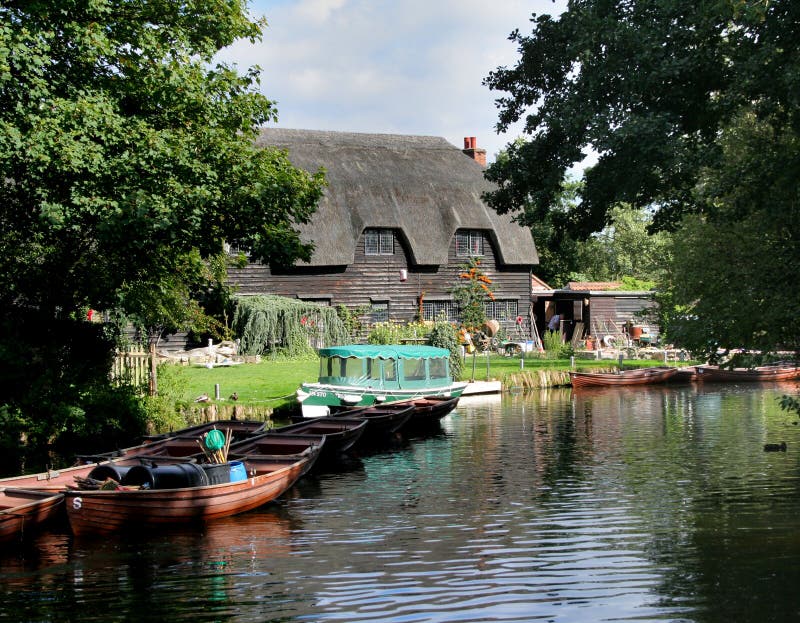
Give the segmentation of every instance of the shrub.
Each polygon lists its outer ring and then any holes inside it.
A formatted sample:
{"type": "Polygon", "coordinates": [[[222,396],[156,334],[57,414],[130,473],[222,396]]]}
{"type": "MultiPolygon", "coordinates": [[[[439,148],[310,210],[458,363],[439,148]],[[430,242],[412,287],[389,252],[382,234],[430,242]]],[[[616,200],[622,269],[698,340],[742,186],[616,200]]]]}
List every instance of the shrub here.
{"type": "Polygon", "coordinates": [[[428,336],[428,341],[429,345],[447,349],[451,352],[449,360],[451,373],[454,379],[460,379],[462,367],[461,349],[456,328],[442,315],[437,318],[428,336]]]}
{"type": "Polygon", "coordinates": [[[350,341],[347,329],[334,308],[313,303],[277,296],[237,297],[232,327],[240,339],[240,353],[251,355],[260,355],[268,353],[274,356],[298,357],[315,355],[315,347],[335,345],[350,341]]]}
{"type": "Polygon", "coordinates": [[[184,370],[179,366],[168,363],[161,363],[157,368],[158,388],[158,396],[148,396],[144,398],[144,408],[146,416],[148,430],[152,433],[160,433],[178,429],[188,426],[183,414],[179,412],[182,398],[186,391],[188,384],[184,374],[184,370]]]}
{"type": "Polygon", "coordinates": [[[380,322],[373,325],[367,337],[368,344],[400,344],[403,340],[420,339],[427,339],[432,327],[424,322],[414,322],[405,324],[392,321],[380,322]]]}
{"type": "Polygon", "coordinates": [[[544,332],[543,339],[543,344],[547,359],[556,359],[561,358],[562,352],[564,348],[563,335],[561,331],[548,331],[550,330],[544,332]]]}

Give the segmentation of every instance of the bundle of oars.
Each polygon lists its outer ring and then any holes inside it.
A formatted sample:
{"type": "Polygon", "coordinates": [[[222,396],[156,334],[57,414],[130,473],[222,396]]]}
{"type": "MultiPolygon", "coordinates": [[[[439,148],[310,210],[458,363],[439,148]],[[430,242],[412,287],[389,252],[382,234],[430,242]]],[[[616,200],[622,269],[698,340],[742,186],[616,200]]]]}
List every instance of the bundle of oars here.
{"type": "Polygon", "coordinates": [[[211,463],[222,464],[227,462],[228,452],[232,437],[232,429],[226,429],[225,433],[215,428],[204,434],[201,440],[197,440],[208,462],[211,463]]]}
{"type": "Polygon", "coordinates": [[[77,486],[68,485],[68,488],[82,490],[111,490],[128,489],[131,487],[122,487],[119,482],[111,478],[108,478],[103,481],[87,477],[73,476],[77,486]]]}

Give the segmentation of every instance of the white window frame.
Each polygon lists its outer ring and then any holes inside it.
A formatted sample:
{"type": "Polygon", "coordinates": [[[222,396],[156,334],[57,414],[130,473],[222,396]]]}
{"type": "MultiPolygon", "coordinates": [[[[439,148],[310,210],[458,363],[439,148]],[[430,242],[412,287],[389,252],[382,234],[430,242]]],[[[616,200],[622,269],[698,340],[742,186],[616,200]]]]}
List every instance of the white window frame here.
{"type": "Polygon", "coordinates": [[[390,229],[369,228],[364,230],[364,235],[365,255],[374,256],[385,256],[394,255],[394,232],[390,229]]]}
{"type": "Polygon", "coordinates": [[[484,306],[485,313],[488,319],[495,319],[499,321],[507,321],[516,320],[518,313],[518,299],[497,299],[493,301],[485,301],[484,306]]]}
{"type": "Polygon", "coordinates": [[[463,230],[456,233],[456,256],[462,257],[484,256],[484,236],[482,232],[477,230],[463,230]]]}
{"type": "Polygon", "coordinates": [[[460,312],[458,302],[451,300],[431,300],[425,299],[422,303],[422,312],[423,320],[430,321],[435,321],[442,311],[446,312],[447,320],[451,322],[458,322],[460,319],[460,312]]]}

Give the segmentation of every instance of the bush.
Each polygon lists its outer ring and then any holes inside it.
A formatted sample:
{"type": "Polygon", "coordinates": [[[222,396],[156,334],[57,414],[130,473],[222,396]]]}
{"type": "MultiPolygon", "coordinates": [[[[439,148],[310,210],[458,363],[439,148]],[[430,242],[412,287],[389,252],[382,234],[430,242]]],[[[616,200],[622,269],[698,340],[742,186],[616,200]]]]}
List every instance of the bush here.
{"type": "Polygon", "coordinates": [[[367,337],[367,342],[370,344],[382,345],[389,344],[400,344],[403,340],[420,339],[427,339],[431,329],[431,325],[421,322],[415,322],[404,324],[393,321],[380,322],[373,325],[367,337]]]}
{"type": "Polygon", "coordinates": [[[462,366],[461,349],[457,331],[455,327],[443,316],[439,316],[435,322],[428,336],[428,341],[429,345],[450,350],[450,369],[452,377],[457,380],[461,375],[462,366]]]}
{"type": "Polygon", "coordinates": [[[566,346],[563,342],[563,335],[561,331],[551,331],[549,330],[544,332],[543,337],[543,344],[547,359],[557,359],[562,358],[562,354],[566,346]]]}
{"type": "Polygon", "coordinates": [[[157,367],[158,388],[158,396],[149,396],[144,399],[144,407],[146,414],[148,430],[152,433],[166,432],[186,427],[187,423],[183,414],[178,411],[182,398],[187,390],[188,384],[183,368],[174,364],[162,363],[157,367]]]}
{"type": "Polygon", "coordinates": [[[315,347],[342,344],[350,340],[347,329],[334,308],[304,301],[269,295],[264,296],[240,297],[236,299],[236,306],[232,324],[234,331],[240,338],[240,353],[250,355],[267,355],[294,358],[306,356],[311,357],[315,356],[315,347]]]}

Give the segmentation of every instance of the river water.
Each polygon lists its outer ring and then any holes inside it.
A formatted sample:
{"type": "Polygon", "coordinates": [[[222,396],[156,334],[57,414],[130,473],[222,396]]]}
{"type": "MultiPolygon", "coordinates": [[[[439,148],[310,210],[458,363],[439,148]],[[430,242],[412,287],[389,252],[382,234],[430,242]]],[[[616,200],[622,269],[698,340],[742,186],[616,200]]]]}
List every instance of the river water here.
{"type": "Polygon", "coordinates": [[[780,410],[776,398],[799,389],[792,384],[768,386],[706,385],[584,391],[552,390],[538,394],[466,400],[444,420],[439,434],[399,441],[390,448],[358,457],[336,471],[307,476],[281,500],[250,513],[198,528],[97,539],[74,539],[58,525],[21,549],[0,554],[0,621],[371,622],[691,621],[695,622],[788,621],[800,619],[800,433],[797,418],[780,410]],[[764,443],[788,443],[787,452],[764,452],[764,443]]]}

